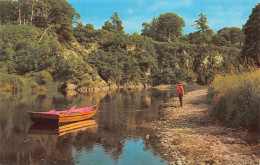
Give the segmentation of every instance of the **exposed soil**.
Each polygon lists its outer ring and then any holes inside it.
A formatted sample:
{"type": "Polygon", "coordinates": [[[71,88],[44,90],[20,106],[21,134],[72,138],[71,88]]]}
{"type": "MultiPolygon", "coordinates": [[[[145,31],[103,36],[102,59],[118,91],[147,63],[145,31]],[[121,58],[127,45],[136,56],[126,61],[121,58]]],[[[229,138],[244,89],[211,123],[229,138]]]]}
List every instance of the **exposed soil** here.
{"type": "MultiPolygon", "coordinates": [[[[171,99],[164,102],[160,111],[160,120],[149,123],[143,123],[142,127],[150,128],[154,130],[153,134],[146,137],[155,142],[156,142],[155,148],[160,151],[164,158],[168,159],[171,164],[244,164],[260,164],[260,152],[259,133],[251,132],[248,130],[240,128],[231,128],[218,121],[212,116],[210,116],[210,105],[206,103],[206,98],[208,87],[206,86],[188,85],[184,86],[185,94],[183,107],[180,107],[179,102],[177,97],[171,99]]],[[[164,90],[173,89],[177,91],[177,86],[161,86],[157,89],[164,90]]]]}

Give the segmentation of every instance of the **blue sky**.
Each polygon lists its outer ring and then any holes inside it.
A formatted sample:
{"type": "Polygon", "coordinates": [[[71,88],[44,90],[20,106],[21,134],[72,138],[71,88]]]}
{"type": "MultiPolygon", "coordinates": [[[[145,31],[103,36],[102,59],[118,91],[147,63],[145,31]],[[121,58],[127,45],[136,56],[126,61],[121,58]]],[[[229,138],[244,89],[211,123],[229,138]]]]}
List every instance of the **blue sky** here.
{"type": "Polygon", "coordinates": [[[195,31],[193,25],[195,20],[199,19],[199,14],[202,13],[207,17],[209,23],[207,24],[216,32],[220,29],[226,27],[238,27],[242,28],[242,25],[246,23],[251,13],[253,8],[260,2],[260,0],[67,0],[76,10],[81,16],[80,20],[84,25],[90,23],[94,25],[96,29],[100,29],[106,20],[110,20],[110,16],[112,16],[114,12],[118,13],[119,17],[123,22],[124,29],[126,33],[132,34],[133,32],[137,32],[141,35],[142,23],[145,22],[150,23],[153,17],[157,17],[161,14],[172,12],[177,14],[185,20],[186,26],[184,29],[184,35],[195,31]]]}

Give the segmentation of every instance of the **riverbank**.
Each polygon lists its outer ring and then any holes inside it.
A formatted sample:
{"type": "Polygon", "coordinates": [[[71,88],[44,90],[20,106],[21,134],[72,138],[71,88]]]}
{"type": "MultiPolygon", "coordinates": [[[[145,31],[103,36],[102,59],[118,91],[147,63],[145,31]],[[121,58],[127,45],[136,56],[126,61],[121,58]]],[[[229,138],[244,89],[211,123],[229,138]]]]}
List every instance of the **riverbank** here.
{"type": "MultiPolygon", "coordinates": [[[[260,164],[260,157],[259,153],[260,149],[259,141],[257,137],[257,133],[253,133],[245,129],[231,128],[224,125],[212,116],[210,116],[210,105],[206,104],[206,99],[208,87],[206,86],[190,85],[183,85],[186,92],[184,98],[184,107],[179,106],[178,98],[176,97],[163,103],[160,112],[160,119],[149,123],[143,123],[142,127],[150,128],[154,130],[153,134],[146,137],[156,143],[155,148],[159,150],[163,157],[169,160],[170,164],[260,164]]],[[[168,90],[177,88],[177,86],[164,85],[156,88],[160,90],[168,90]]]]}

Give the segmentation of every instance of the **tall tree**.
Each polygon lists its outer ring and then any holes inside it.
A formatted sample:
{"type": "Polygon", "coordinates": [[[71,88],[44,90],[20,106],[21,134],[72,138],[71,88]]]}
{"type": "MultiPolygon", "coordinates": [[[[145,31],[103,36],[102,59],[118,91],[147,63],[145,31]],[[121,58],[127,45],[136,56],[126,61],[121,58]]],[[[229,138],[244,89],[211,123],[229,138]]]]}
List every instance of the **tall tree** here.
{"type": "Polygon", "coordinates": [[[176,14],[171,12],[167,12],[169,13],[161,14],[160,14],[158,18],[156,17],[153,18],[152,22],[148,23],[145,22],[141,25],[143,26],[142,35],[150,37],[158,41],[168,41],[168,42],[172,41],[174,37],[178,37],[182,35],[182,28],[185,27],[185,23],[183,19],[176,14]]]}
{"type": "Polygon", "coordinates": [[[243,27],[243,30],[245,35],[245,39],[244,44],[241,55],[241,62],[243,62],[245,60],[253,59],[255,64],[259,67],[260,65],[260,23],[260,3],[253,8],[251,15],[250,14],[249,19],[243,27]]]}
{"type": "Polygon", "coordinates": [[[171,12],[169,12],[165,14],[160,14],[158,18],[158,29],[156,30],[165,31],[167,33],[168,41],[169,42],[171,41],[173,37],[177,37],[182,35],[183,27],[185,27],[185,23],[183,19],[176,14],[171,12]]]}
{"type": "Polygon", "coordinates": [[[202,32],[204,32],[209,29],[209,25],[208,27],[207,22],[208,24],[207,19],[206,15],[205,15],[202,13],[201,12],[199,16],[201,17],[199,18],[200,19],[193,21],[197,24],[191,25],[196,27],[195,28],[202,32]]]}
{"type": "Polygon", "coordinates": [[[190,43],[194,43],[199,44],[204,42],[205,43],[210,43],[212,39],[214,32],[212,29],[211,30],[207,24],[207,17],[202,12],[199,16],[201,17],[199,19],[194,21],[195,23],[196,24],[190,26],[195,26],[195,29],[199,30],[197,31],[189,34],[189,39],[190,43]]]}
{"type": "Polygon", "coordinates": [[[49,12],[51,7],[49,3],[47,2],[49,1],[38,0],[37,2],[36,0],[34,12],[33,21],[34,26],[42,28],[47,28],[48,26],[48,22],[49,12]]]}
{"type": "Polygon", "coordinates": [[[147,23],[145,21],[142,25],[143,27],[142,31],[142,35],[145,36],[153,38],[153,39],[159,41],[157,40],[161,41],[160,35],[161,36],[157,31],[157,26],[158,18],[156,17],[154,17],[152,21],[153,22],[147,23]]]}
{"type": "Polygon", "coordinates": [[[122,20],[120,20],[117,12],[113,12],[115,13],[109,18],[112,19],[112,23],[115,29],[115,31],[120,32],[124,32],[124,28],[122,24],[122,20]]]}
{"type": "Polygon", "coordinates": [[[147,36],[149,36],[149,32],[150,28],[151,27],[149,23],[144,22],[142,25],[143,29],[140,31],[142,31],[142,35],[147,36]]]}
{"type": "Polygon", "coordinates": [[[71,25],[73,22],[73,20],[76,15],[76,13],[75,8],[74,8],[65,0],[58,0],[60,1],[54,0],[47,0],[50,6],[51,6],[49,12],[48,19],[48,23],[51,24],[67,24],[71,25]]]}

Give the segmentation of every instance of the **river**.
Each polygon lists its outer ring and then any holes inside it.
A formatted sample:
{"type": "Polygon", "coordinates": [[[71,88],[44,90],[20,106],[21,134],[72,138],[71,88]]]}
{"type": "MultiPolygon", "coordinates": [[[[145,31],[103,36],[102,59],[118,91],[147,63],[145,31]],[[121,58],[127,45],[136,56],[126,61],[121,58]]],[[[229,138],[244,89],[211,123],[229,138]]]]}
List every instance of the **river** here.
{"type": "Polygon", "coordinates": [[[25,93],[19,94],[1,93],[0,102],[0,165],[17,165],[32,164],[47,165],[51,164],[74,165],[114,165],[139,165],[153,165],[168,164],[168,162],[160,157],[158,152],[154,150],[149,140],[146,135],[151,134],[151,130],[141,128],[138,124],[158,119],[159,106],[163,101],[168,99],[173,94],[169,91],[159,91],[155,89],[136,89],[132,90],[121,89],[104,91],[88,94],[79,94],[71,96],[56,92],[36,93],[38,94],[25,93]],[[71,130],[64,130],[65,126],[58,126],[54,128],[47,123],[43,125],[34,124],[30,119],[27,112],[30,111],[37,111],[62,110],[69,109],[73,107],[80,108],[94,105],[98,104],[99,108],[95,116],[88,120],[76,123],[79,127],[71,130]]]}

